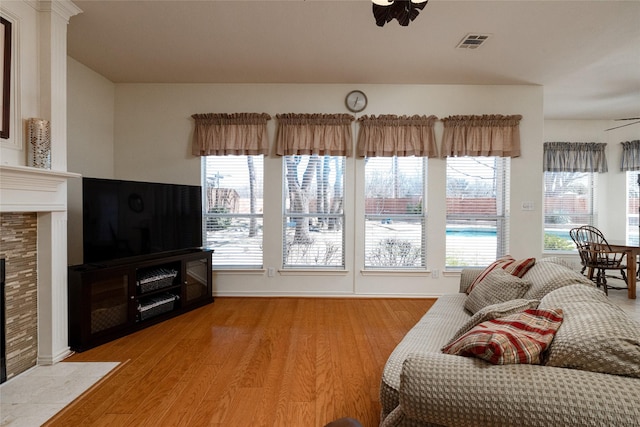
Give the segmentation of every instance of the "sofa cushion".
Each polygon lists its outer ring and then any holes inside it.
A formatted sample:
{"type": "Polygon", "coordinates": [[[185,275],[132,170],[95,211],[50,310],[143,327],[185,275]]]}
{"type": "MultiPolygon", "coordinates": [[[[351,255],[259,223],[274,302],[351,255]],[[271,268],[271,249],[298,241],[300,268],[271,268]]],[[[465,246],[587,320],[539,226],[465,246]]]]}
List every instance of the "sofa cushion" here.
{"type": "Polygon", "coordinates": [[[509,255],[507,255],[498,259],[484,269],[484,271],[478,275],[475,279],[469,286],[466,291],[467,294],[470,294],[474,287],[485,278],[488,274],[497,269],[501,268],[513,275],[521,278],[535,263],[535,258],[530,258],[518,260],[509,255]]]}
{"type": "Polygon", "coordinates": [[[383,369],[380,393],[381,412],[384,419],[399,403],[399,393],[401,378],[401,374],[405,360],[412,354],[441,354],[441,349],[449,340],[452,335],[469,319],[470,315],[463,307],[464,301],[468,296],[463,293],[441,295],[415,326],[413,326],[394,349],[388,358],[383,369]]]}
{"type": "Polygon", "coordinates": [[[469,294],[464,304],[464,308],[474,314],[486,306],[511,300],[521,298],[530,287],[531,283],[511,274],[504,269],[498,268],[488,273],[481,281],[477,283],[469,294]]]}
{"type": "Polygon", "coordinates": [[[451,343],[466,333],[474,327],[483,322],[521,312],[527,309],[538,308],[539,300],[514,299],[507,301],[490,305],[482,308],[473,315],[456,333],[448,343],[451,343]]]}
{"type": "Polygon", "coordinates": [[[551,309],[547,310],[535,309],[528,309],[522,312],[500,318],[487,321],[478,325],[452,343],[443,347],[442,352],[449,354],[477,357],[494,364],[540,364],[542,359],[541,355],[549,345],[562,322],[563,314],[561,309],[551,309]]]}
{"type": "Polygon", "coordinates": [[[552,344],[549,349],[545,365],[577,369],[640,378],[640,323],[629,316],[618,306],[610,301],[600,289],[573,284],[551,292],[541,300],[539,308],[561,307],[565,314],[565,319],[552,344]]]}
{"type": "Polygon", "coordinates": [[[577,272],[556,262],[544,261],[540,261],[529,269],[523,278],[532,283],[532,285],[524,295],[523,298],[528,299],[542,299],[545,295],[554,290],[566,286],[580,283],[591,287],[595,287],[594,283],[584,276],[577,272]]]}
{"type": "Polygon", "coordinates": [[[569,261],[564,258],[563,258],[556,256],[550,256],[548,257],[541,258],[536,260],[536,262],[540,263],[541,262],[549,262],[561,265],[570,269],[573,269],[572,265],[569,261]]]}

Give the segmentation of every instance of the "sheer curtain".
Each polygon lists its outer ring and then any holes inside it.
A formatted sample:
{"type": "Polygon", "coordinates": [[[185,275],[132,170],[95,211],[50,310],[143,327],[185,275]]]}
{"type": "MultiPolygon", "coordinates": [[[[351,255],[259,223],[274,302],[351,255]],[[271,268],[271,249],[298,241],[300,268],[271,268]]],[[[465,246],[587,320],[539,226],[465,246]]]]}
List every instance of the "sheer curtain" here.
{"type": "Polygon", "coordinates": [[[640,244],[640,206],[638,194],[640,193],[640,140],[621,142],[623,149],[621,159],[621,171],[626,172],[628,184],[627,193],[627,244],[640,244]]]}
{"type": "Polygon", "coordinates": [[[277,114],[278,124],[276,139],[276,154],[281,156],[296,155],[308,155],[351,156],[353,142],[351,124],[356,118],[349,114],[290,114],[277,114]]]}
{"type": "Polygon", "coordinates": [[[596,143],[592,142],[588,143],[560,142],[545,142],[544,147],[543,170],[546,172],[592,172],[603,173],[608,171],[605,150],[607,143],[596,143]]]}
{"type": "Polygon", "coordinates": [[[351,156],[353,151],[352,124],[354,116],[347,114],[290,114],[277,114],[278,123],[276,135],[276,154],[283,157],[283,178],[284,178],[282,219],[283,223],[282,244],[283,268],[318,268],[345,269],[345,226],[344,198],[346,157],[351,156]]]}
{"type": "Polygon", "coordinates": [[[544,247],[545,251],[560,251],[575,250],[575,245],[571,239],[566,233],[569,229],[585,224],[597,226],[598,222],[597,214],[598,174],[608,172],[608,167],[605,153],[606,143],[584,142],[545,142],[543,148],[544,198],[544,218],[545,240],[544,247]]]}
{"type": "Polygon", "coordinates": [[[446,178],[446,225],[447,229],[445,246],[446,268],[458,268],[462,266],[478,266],[485,265],[508,253],[509,241],[509,220],[508,216],[509,196],[510,157],[520,157],[520,136],[519,125],[522,115],[460,115],[447,117],[442,120],[444,125],[441,152],[441,156],[446,158],[447,173],[446,178]]]}
{"type": "Polygon", "coordinates": [[[195,121],[195,126],[192,143],[192,154],[196,156],[221,155],[268,155],[268,146],[267,123],[272,117],[265,113],[239,113],[225,114],[207,113],[205,114],[195,114],[191,116],[195,121]]]}
{"type": "Polygon", "coordinates": [[[434,130],[434,124],[437,120],[437,116],[421,116],[417,115],[409,116],[381,115],[379,116],[364,116],[358,119],[360,126],[358,137],[357,155],[361,157],[390,157],[394,156],[403,157],[409,156],[426,157],[437,157],[437,148],[434,130]]]}
{"type": "Polygon", "coordinates": [[[520,157],[520,138],[519,125],[522,115],[484,115],[480,116],[470,115],[468,116],[452,116],[442,119],[444,127],[441,153],[441,157],[464,156],[485,156],[520,157]]]}
{"type": "Polygon", "coordinates": [[[437,156],[437,148],[433,126],[438,117],[414,115],[410,116],[381,115],[377,116],[364,116],[358,119],[360,124],[357,148],[357,155],[365,158],[365,172],[364,195],[365,204],[364,265],[365,269],[381,269],[394,270],[426,268],[426,228],[427,220],[424,199],[426,195],[427,158],[437,156]],[[379,224],[394,224],[392,227],[379,224]]]}
{"type": "Polygon", "coordinates": [[[621,142],[623,148],[621,160],[621,171],[635,171],[640,170],[640,140],[635,140],[631,141],[621,142]]]}

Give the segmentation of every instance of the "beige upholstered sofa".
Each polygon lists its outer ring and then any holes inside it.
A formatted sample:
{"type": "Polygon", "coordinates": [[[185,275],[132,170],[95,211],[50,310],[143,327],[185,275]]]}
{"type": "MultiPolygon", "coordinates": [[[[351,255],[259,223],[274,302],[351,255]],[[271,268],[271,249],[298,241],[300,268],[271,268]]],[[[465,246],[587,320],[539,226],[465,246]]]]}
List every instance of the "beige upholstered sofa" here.
{"type": "Polygon", "coordinates": [[[543,354],[542,364],[518,364],[494,365],[478,358],[444,354],[441,350],[472,316],[465,310],[466,290],[481,270],[464,270],[461,277],[460,293],[442,296],[394,349],[384,368],[380,393],[382,407],[381,426],[640,426],[640,323],[633,320],[584,277],[556,259],[540,259],[521,277],[531,285],[521,299],[539,302],[538,308],[562,308],[564,318],[551,344],[543,354]]]}

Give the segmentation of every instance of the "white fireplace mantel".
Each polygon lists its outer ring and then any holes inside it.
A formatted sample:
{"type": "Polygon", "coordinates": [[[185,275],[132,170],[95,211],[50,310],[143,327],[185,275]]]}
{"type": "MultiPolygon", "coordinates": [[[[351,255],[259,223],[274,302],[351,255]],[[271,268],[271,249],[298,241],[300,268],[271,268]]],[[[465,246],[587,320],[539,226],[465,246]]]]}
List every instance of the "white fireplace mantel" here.
{"type": "Polygon", "coordinates": [[[64,359],[69,353],[67,334],[68,325],[67,320],[67,180],[71,178],[80,178],[81,174],[22,166],[0,165],[0,212],[12,213],[27,212],[37,212],[37,282],[38,324],[38,365],[49,365],[64,359]]]}
{"type": "Polygon", "coordinates": [[[66,183],[68,178],[80,178],[81,174],[22,166],[16,166],[0,165],[0,212],[47,212],[66,211],[67,207],[66,183]]]}

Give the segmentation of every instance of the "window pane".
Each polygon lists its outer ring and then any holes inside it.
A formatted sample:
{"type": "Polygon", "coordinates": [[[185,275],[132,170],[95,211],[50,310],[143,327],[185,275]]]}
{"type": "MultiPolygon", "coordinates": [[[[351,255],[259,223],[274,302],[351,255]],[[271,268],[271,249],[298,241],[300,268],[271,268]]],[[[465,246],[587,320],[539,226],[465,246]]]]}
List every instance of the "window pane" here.
{"type": "Polygon", "coordinates": [[[425,236],[426,224],[423,203],[425,192],[425,182],[427,159],[420,157],[371,157],[365,159],[365,268],[383,268],[388,269],[399,268],[424,268],[426,264],[425,236]]]}
{"type": "Polygon", "coordinates": [[[575,251],[575,245],[569,235],[569,230],[575,227],[583,225],[596,225],[595,208],[595,185],[597,174],[589,172],[544,172],[544,209],[545,215],[544,234],[544,251],[575,251]]]}
{"type": "Polygon", "coordinates": [[[640,191],[640,172],[636,171],[629,171],[627,174],[627,238],[627,244],[634,245],[639,245],[639,221],[640,191]]]}
{"type": "Polygon", "coordinates": [[[486,266],[497,258],[508,253],[508,223],[507,212],[509,189],[508,181],[509,159],[498,157],[448,157],[447,162],[447,179],[446,202],[447,215],[446,238],[446,267],[486,266]]]}
{"type": "Polygon", "coordinates": [[[284,207],[283,220],[284,224],[283,247],[283,267],[321,267],[344,268],[344,221],[343,202],[345,157],[331,156],[303,155],[305,156],[284,156],[284,182],[283,203],[284,207]]]}
{"type": "Polygon", "coordinates": [[[262,238],[263,232],[263,155],[257,156],[207,156],[203,162],[205,181],[204,201],[205,205],[204,223],[205,231],[205,245],[214,249],[213,265],[219,267],[261,268],[263,264],[262,238]]]}

